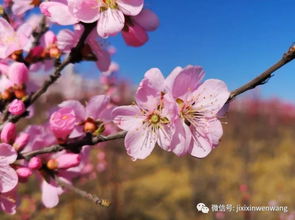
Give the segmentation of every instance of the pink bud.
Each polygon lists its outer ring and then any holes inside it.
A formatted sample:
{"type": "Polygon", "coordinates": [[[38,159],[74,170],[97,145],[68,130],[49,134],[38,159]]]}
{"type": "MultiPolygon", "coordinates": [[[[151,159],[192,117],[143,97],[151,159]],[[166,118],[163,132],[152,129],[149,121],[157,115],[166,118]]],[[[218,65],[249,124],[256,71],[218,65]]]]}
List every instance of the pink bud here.
{"type": "Polygon", "coordinates": [[[16,139],[13,146],[14,147],[16,151],[20,151],[23,150],[23,149],[28,142],[29,138],[29,135],[26,133],[21,133],[16,139]]]}
{"type": "Polygon", "coordinates": [[[72,131],[74,129],[76,121],[76,117],[73,109],[66,107],[62,108],[52,114],[50,118],[50,127],[55,136],[59,139],[64,141],[72,131]]]}
{"type": "Polygon", "coordinates": [[[36,170],[41,168],[42,166],[42,160],[38,157],[35,157],[31,158],[28,164],[28,167],[33,170],[36,170]]]}
{"type": "Polygon", "coordinates": [[[148,40],[148,36],[145,30],[139,25],[135,23],[131,26],[127,26],[129,27],[125,30],[125,28],[122,32],[122,35],[127,45],[137,47],[141,46],[147,42],[148,40]]]}
{"type": "Polygon", "coordinates": [[[13,115],[19,115],[23,114],[26,110],[26,108],[24,102],[20,100],[16,99],[15,99],[9,104],[8,111],[13,115]]]}
{"type": "Polygon", "coordinates": [[[154,31],[159,25],[159,20],[157,15],[152,11],[148,9],[143,9],[137,16],[133,17],[133,20],[136,20],[134,21],[145,29],[145,30],[150,31],[154,31]]]}
{"type": "Polygon", "coordinates": [[[25,167],[19,167],[21,168],[17,168],[16,171],[17,175],[18,175],[20,183],[21,182],[26,182],[31,175],[32,175],[32,171],[29,168],[25,167]]]}
{"type": "Polygon", "coordinates": [[[58,164],[58,168],[61,169],[66,169],[77,166],[80,164],[81,159],[79,154],[69,153],[67,153],[62,155],[57,158],[56,159],[56,160],[58,164]]]}
{"type": "Polygon", "coordinates": [[[17,85],[22,85],[26,83],[28,79],[28,69],[25,64],[19,62],[15,62],[11,65],[10,65],[8,73],[9,79],[12,83],[12,84],[17,85]]]}
{"type": "Polygon", "coordinates": [[[45,49],[41,46],[37,46],[35,47],[30,51],[30,55],[33,57],[40,57],[42,54],[44,50],[45,49]]]}
{"type": "Polygon", "coordinates": [[[12,144],[14,142],[16,135],[16,127],[14,123],[8,122],[10,123],[6,123],[3,128],[1,132],[1,140],[3,143],[12,144]]]}

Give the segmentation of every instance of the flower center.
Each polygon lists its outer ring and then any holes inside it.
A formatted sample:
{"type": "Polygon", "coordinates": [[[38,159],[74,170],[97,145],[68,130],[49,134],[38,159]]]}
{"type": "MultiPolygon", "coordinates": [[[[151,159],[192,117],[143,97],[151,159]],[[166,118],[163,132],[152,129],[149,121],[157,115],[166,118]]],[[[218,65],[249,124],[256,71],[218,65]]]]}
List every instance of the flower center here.
{"type": "Polygon", "coordinates": [[[70,117],[68,115],[64,115],[62,118],[62,120],[66,120],[70,117]]]}
{"type": "Polygon", "coordinates": [[[104,7],[101,7],[101,10],[106,10],[108,8],[112,8],[113,9],[117,8],[116,0],[103,0],[104,4],[105,4],[104,7]]]}
{"type": "Polygon", "coordinates": [[[194,109],[193,109],[191,104],[188,104],[186,103],[182,100],[178,98],[176,101],[178,105],[179,113],[180,116],[184,121],[187,126],[194,125],[192,126],[196,126],[196,119],[197,119],[201,116],[202,116],[199,112],[194,109]]]}
{"type": "Polygon", "coordinates": [[[157,124],[160,120],[160,116],[156,114],[153,114],[150,119],[150,122],[153,124],[157,124]]]}

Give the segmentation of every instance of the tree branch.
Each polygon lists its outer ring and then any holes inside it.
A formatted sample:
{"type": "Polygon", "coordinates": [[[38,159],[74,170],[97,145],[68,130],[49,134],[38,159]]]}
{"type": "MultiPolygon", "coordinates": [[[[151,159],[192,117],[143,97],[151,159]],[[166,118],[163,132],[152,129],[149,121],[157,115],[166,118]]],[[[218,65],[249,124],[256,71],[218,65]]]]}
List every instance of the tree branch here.
{"type": "Polygon", "coordinates": [[[73,139],[69,140],[67,144],[63,145],[55,145],[43,148],[42,149],[24,153],[20,153],[19,152],[18,159],[22,159],[29,160],[33,157],[38,155],[57,152],[64,150],[68,150],[76,153],[80,152],[81,148],[86,145],[93,145],[97,144],[101,142],[104,142],[112,140],[120,139],[125,137],[127,133],[126,131],[122,131],[108,136],[102,136],[104,135],[97,136],[87,135],[81,139],[73,139]]]}
{"type": "Polygon", "coordinates": [[[111,203],[109,200],[103,199],[100,198],[95,195],[92,194],[78,188],[70,184],[63,181],[57,177],[55,177],[55,181],[61,186],[72,191],[73,191],[83,197],[93,202],[97,205],[99,205],[103,207],[108,207],[112,204],[111,203]]]}
{"type": "Polygon", "coordinates": [[[272,73],[273,73],[280,68],[291,61],[295,58],[295,45],[292,45],[289,49],[283,56],[279,61],[272,66],[266,70],[261,74],[247,83],[240,87],[232,91],[229,98],[227,102],[229,102],[234,98],[239,95],[249,90],[254,88],[259,85],[261,85],[267,82],[268,79],[272,77],[272,73]]]}

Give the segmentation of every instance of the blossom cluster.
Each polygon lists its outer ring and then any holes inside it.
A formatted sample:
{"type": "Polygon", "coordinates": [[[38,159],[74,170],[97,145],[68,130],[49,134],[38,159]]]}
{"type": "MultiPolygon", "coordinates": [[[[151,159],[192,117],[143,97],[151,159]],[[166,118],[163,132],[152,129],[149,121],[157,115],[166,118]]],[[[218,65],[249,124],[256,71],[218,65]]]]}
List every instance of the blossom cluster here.
{"type": "MultiPolygon", "coordinates": [[[[111,59],[116,50],[111,46],[106,44],[105,39],[121,33],[127,45],[136,47],[144,45],[149,39],[147,32],[155,30],[159,25],[159,19],[153,11],[144,7],[143,0],[25,0],[5,0],[3,10],[5,14],[0,20],[0,209],[9,214],[14,214],[18,203],[17,190],[20,183],[27,183],[32,176],[40,183],[42,203],[49,208],[55,207],[59,201],[59,197],[65,190],[59,182],[71,185],[75,178],[91,176],[95,171],[102,172],[107,168],[107,158],[102,146],[97,153],[96,167],[91,162],[90,145],[97,145],[99,139],[108,140],[106,135],[112,135],[121,129],[126,131],[125,144],[127,153],[134,159],[144,159],[149,156],[156,145],[179,156],[188,154],[200,158],[206,157],[218,144],[223,132],[220,118],[226,110],[226,103],[230,94],[224,82],[214,79],[203,81],[204,70],[198,66],[176,67],[166,79],[158,69],[154,68],[147,71],[137,90],[133,99],[131,86],[117,77],[119,66],[111,59]],[[87,80],[87,89],[77,87],[82,83],[81,78],[77,79],[74,73],[61,77],[62,70],[68,65],[84,61],[94,61],[101,74],[99,81],[93,82],[99,91],[89,89],[93,84],[87,80]],[[61,93],[66,100],[48,110],[35,108],[34,102],[50,88],[61,93]],[[29,125],[19,132],[23,126],[17,127],[17,121],[24,117],[32,118],[36,116],[43,122],[38,125],[29,125]],[[60,77],[61,84],[57,87],[51,86],[60,77]],[[57,32],[53,24],[61,25],[62,29],[57,32]],[[40,73],[54,71],[50,76],[40,73]],[[38,9],[42,14],[33,14],[38,9]],[[133,100],[135,104],[126,106],[133,100]],[[45,79],[40,83],[36,79],[45,79]],[[42,117],[46,118],[45,122],[41,120],[42,117]]],[[[45,106],[48,97],[44,95],[39,101],[45,106]]]]}
{"type": "Polygon", "coordinates": [[[202,83],[201,81],[204,75],[203,69],[198,66],[189,66],[185,68],[178,67],[173,70],[169,76],[165,79],[159,69],[155,68],[147,71],[137,90],[135,95],[136,105],[122,106],[118,107],[113,111],[114,123],[122,129],[128,131],[125,141],[125,146],[129,155],[136,159],[144,159],[151,153],[156,144],[166,151],[171,151],[179,156],[187,154],[200,158],[206,157],[210,153],[213,148],[217,146],[223,133],[221,123],[218,118],[222,114],[223,106],[227,101],[230,94],[224,82],[216,79],[207,80],[202,83]]]}

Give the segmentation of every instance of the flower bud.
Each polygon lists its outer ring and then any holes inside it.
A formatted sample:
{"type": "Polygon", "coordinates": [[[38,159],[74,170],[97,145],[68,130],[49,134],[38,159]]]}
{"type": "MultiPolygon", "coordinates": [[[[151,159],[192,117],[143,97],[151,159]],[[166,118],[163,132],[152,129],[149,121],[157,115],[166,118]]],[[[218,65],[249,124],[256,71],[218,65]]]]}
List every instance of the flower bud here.
{"type": "Polygon", "coordinates": [[[58,167],[58,162],[54,159],[50,159],[47,163],[46,165],[48,169],[53,170],[57,169],[58,167]]]}
{"type": "Polygon", "coordinates": [[[8,122],[10,123],[6,123],[3,128],[1,132],[1,140],[3,143],[12,144],[14,142],[16,135],[16,127],[14,123],[8,122]]]}
{"type": "Polygon", "coordinates": [[[7,100],[11,99],[13,94],[11,90],[12,89],[6,89],[6,90],[2,92],[1,97],[3,100],[7,100]]]}
{"type": "Polygon", "coordinates": [[[28,80],[28,69],[25,64],[19,62],[15,62],[9,67],[8,76],[11,82],[15,85],[21,85],[25,84],[28,80]]]}
{"type": "Polygon", "coordinates": [[[19,167],[21,168],[17,168],[16,171],[17,175],[18,175],[20,183],[21,182],[26,182],[31,175],[32,175],[32,171],[29,168],[25,167],[19,167]]]}
{"type": "Polygon", "coordinates": [[[25,89],[14,89],[14,94],[16,98],[21,99],[25,97],[27,95],[25,89]]]}
{"type": "Polygon", "coordinates": [[[13,147],[14,147],[16,151],[20,151],[23,150],[23,149],[28,142],[29,138],[29,135],[26,133],[21,133],[16,139],[13,145],[13,147]]]}
{"type": "Polygon", "coordinates": [[[84,131],[88,133],[92,133],[98,128],[95,122],[93,121],[86,121],[84,125],[84,131]]]}
{"type": "Polygon", "coordinates": [[[73,109],[66,107],[62,108],[52,114],[50,118],[50,127],[52,131],[54,134],[58,139],[63,141],[67,139],[68,135],[71,133],[75,126],[76,121],[76,117],[74,112],[73,109]]]}
{"type": "Polygon", "coordinates": [[[49,55],[51,58],[55,58],[56,59],[60,57],[61,53],[61,51],[56,47],[51,47],[49,50],[49,55]]]}
{"type": "Polygon", "coordinates": [[[66,169],[78,166],[80,164],[81,158],[79,154],[70,153],[66,153],[58,157],[56,160],[58,164],[58,168],[61,169],[66,169]]]}
{"type": "Polygon", "coordinates": [[[146,30],[149,31],[153,31],[157,29],[159,25],[159,19],[157,15],[152,11],[148,9],[144,9],[136,16],[132,17],[132,18],[135,22],[146,30]]]}
{"type": "Polygon", "coordinates": [[[35,157],[31,158],[28,164],[28,167],[33,170],[36,170],[41,168],[42,166],[42,160],[38,157],[35,157]]]}
{"type": "Polygon", "coordinates": [[[132,25],[128,26],[122,31],[122,35],[127,45],[137,47],[141,46],[147,42],[148,40],[148,36],[146,32],[142,27],[135,23],[132,25]]]}
{"type": "Polygon", "coordinates": [[[24,102],[20,100],[16,99],[15,99],[9,104],[8,109],[8,111],[13,115],[19,115],[23,114],[26,110],[26,108],[24,102]]]}

